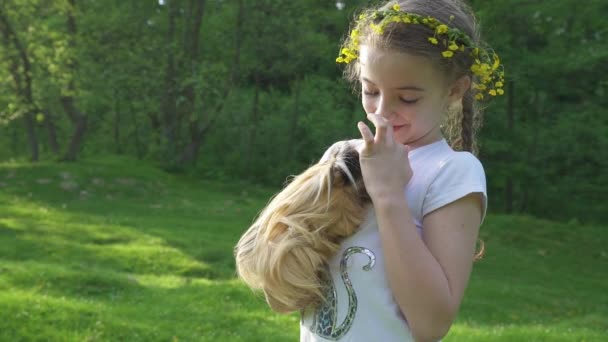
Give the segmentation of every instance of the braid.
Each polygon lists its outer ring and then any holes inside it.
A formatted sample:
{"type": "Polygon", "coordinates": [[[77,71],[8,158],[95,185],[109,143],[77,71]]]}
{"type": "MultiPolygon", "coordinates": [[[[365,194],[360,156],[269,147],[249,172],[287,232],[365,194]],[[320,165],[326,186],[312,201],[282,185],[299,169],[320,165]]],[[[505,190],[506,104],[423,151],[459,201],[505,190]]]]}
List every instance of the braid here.
{"type": "Polygon", "coordinates": [[[468,151],[478,156],[478,147],[476,137],[478,131],[482,124],[482,110],[478,107],[478,102],[474,100],[474,93],[469,89],[463,96],[461,103],[457,106],[449,107],[443,118],[442,128],[442,132],[453,149],[459,151],[468,151]]]}
{"type": "Polygon", "coordinates": [[[467,91],[464,95],[462,99],[462,107],[461,130],[461,146],[462,150],[471,152],[477,156],[477,148],[475,138],[476,128],[474,124],[475,110],[474,105],[473,96],[471,91],[467,91]]]}

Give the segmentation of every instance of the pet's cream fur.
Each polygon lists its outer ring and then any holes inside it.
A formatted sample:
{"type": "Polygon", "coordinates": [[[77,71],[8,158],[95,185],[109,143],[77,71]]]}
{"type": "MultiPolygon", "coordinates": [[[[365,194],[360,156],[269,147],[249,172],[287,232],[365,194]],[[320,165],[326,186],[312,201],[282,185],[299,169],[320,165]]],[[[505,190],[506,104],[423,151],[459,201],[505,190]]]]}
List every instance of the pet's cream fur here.
{"type": "Polygon", "coordinates": [[[264,291],[267,303],[274,311],[285,313],[302,309],[311,305],[316,306],[324,300],[322,285],[325,278],[329,276],[326,266],[328,261],[337,251],[342,240],[355,233],[363,219],[364,207],[370,200],[363,183],[359,162],[359,156],[352,141],[342,141],[333,145],[327,152],[327,158],[312,166],[296,177],[281,191],[273,197],[254,222],[240,239],[234,249],[238,276],[251,288],[264,291]]]}

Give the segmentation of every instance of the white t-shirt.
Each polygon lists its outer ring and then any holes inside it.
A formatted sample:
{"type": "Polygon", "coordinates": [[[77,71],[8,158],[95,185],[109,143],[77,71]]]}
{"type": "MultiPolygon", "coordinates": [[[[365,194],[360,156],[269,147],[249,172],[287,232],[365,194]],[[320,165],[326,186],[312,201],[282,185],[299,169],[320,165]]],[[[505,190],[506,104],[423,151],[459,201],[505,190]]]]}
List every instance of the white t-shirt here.
{"type": "MultiPolygon", "coordinates": [[[[330,299],[327,303],[316,310],[309,309],[301,312],[300,329],[300,342],[333,341],[343,341],[364,342],[371,341],[396,342],[413,341],[406,319],[402,314],[390,290],[387,277],[379,232],[373,207],[369,205],[366,209],[366,216],[357,232],[343,241],[339,250],[328,263],[333,282],[327,284],[327,292],[330,299]]],[[[484,193],[482,223],[487,211],[487,199],[485,173],[482,165],[474,155],[468,152],[455,152],[443,138],[442,140],[416,148],[409,153],[409,160],[414,174],[404,192],[411,213],[419,234],[423,233],[422,220],[425,215],[470,193],[475,192],[484,193]]]]}

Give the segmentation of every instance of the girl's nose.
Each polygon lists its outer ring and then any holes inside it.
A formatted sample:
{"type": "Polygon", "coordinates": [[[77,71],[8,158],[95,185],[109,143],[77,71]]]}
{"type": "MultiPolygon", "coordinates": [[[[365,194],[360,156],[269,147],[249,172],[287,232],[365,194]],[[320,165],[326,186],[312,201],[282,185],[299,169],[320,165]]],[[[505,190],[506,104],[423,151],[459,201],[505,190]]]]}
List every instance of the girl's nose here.
{"type": "Polygon", "coordinates": [[[382,116],[383,118],[388,119],[392,116],[393,112],[392,107],[391,109],[390,103],[387,98],[382,97],[379,102],[377,107],[376,110],[375,114],[382,116]]]}

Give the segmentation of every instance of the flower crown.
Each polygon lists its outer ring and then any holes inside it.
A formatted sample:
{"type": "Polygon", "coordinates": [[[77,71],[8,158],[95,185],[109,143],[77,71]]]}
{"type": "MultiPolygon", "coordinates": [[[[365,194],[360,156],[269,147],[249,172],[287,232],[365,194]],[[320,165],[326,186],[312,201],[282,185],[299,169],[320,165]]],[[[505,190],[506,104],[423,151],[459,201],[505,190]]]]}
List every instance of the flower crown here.
{"type": "MultiPolygon", "coordinates": [[[[469,36],[457,28],[452,28],[434,18],[401,11],[399,5],[395,5],[387,11],[375,11],[368,14],[362,14],[355,23],[355,27],[350,33],[344,45],[336,62],[347,64],[358,57],[361,28],[371,20],[370,27],[377,35],[382,35],[387,25],[391,23],[422,24],[434,30],[434,35],[426,39],[433,45],[442,44],[446,49],[441,52],[442,57],[448,59],[453,57],[455,53],[468,52],[474,61],[470,68],[473,74],[478,77],[479,83],[473,82],[472,88],[477,90],[475,99],[484,100],[485,93],[491,96],[504,95],[504,68],[498,56],[493,50],[484,48],[475,44],[469,36]]],[[[450,16],[450,21],[454,20],[454,16],[450,16]]]]}

